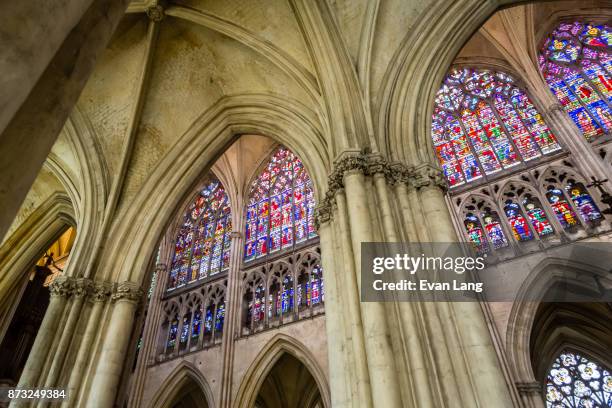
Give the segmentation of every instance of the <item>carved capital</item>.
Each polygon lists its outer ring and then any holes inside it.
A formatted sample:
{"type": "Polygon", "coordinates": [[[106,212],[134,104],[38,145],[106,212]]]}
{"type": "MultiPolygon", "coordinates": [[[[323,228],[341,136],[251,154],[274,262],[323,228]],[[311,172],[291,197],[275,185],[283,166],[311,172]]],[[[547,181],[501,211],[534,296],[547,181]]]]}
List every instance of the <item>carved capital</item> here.
{"type": "Polygon", "coordinates": [[[79,298],[83,298],[88,296],[92,291],[94,286],[92,280],[85,278],[76,279],[73,289],[73,296],[79,298]]]}
{"type": "Polygon", "coordinates": [[[144,293],[140,286],[133,282],[126,281],[118,284],[113,293],[111,298],[113,302],[114,301],[126,300],[127,301],[138,302],[142,297],[144,293]]]}
{"type": "Polygon", "coordinates": [[[412,173],[410,169],[402,163],[397,162],[389,165],[389,173],[388,182],[390,185],[403,184],[409,185],[412,173]]]}
{"type": "Polygon", "coordinates": [[[70,277],[64,276],[58,276],[49,286],[49,288],[51,297],[62,297],[67,298],[72,294],[74,286],[74,279],[70,277]]]}
{"type": "Polygon", "coordinates": [[[429,164],[423,164],[416,167],[411,178],[411,184],[417,189],[429,187],[439,188],[444,191],[448,188],[443,174],[441,170],[429,164]]]}
{"type": "Polygon", "coordinates": [[[105,302],[109,297],[112,292],[112,284],[105,282],[95,282],[90,298],[95,302],[105,302]]]}
{"type": "Polygon", "coordinates": [[[231,231],[230,233],[230,237],[232,240],[239,239],[243,238],[243,236],[241,232],[237,231],[231,231]]]}
{"type": "Polygon", "coordinates": [[[151,21],[160,22],[164,19],[165,16],[164,9],[161,5],[157,4],[159,5],[152,6],[146,9],[146,14],[151,21]]]}
{"type": "Polygon", "coordinates": [[[316,209],[314,224],[315,222],[315,228],[319,231],[320,226],[330,221],[332,217],[332,206],[329,200],[324,200],[316,209]]]}

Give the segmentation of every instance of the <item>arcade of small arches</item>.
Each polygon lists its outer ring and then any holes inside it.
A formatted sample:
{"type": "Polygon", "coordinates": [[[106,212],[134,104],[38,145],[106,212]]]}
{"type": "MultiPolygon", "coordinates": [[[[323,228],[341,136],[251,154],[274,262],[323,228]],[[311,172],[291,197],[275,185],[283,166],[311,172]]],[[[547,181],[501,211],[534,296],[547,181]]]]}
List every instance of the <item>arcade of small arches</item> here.
{"type": "Polygon", "coordinates": [[[434,41],[388,32],[376,36],[382,21],[394,21],[385,2],[365,2],[354,10],[365,26],[356,39],[349,4],[319,4],[290,0],[284,7],[244,11],[271,31],[260,33],[229,5],[150,1],[132,2],[44,165],[0,247],[0,357],[9,363],[0,369],[0,386],[66,388],[71,396],[61,406],[323,408],[350,407],[612,407],[611,303],[532,302],[554,291],[558,274],[589,276],[589,283],[573,282],[575,289],[596,292],[612,282],[605,260],[559,264],[554,256],[579,244],[612,242],[612,10],[604,1],[558,1],[530,3],[459,1],[414,17],[421,21],[450,21],[427,35],[449,38],[443,51],[434,41]],[[417,303],[361,302],[361,242],[452,242],[458,239],[470,244],[491,263],[514,274],[507,287],[516,302],[417,303]],[[136,101],[127,120],[110,107],[130,100],[113,68],[124,58],[127,73],[139,76],[136,101]],[[204,80],[181,83],[172,70],[186,75],[206,62],[213,73],[204,80]],[[121,142],[104,136],[126,121],[129,140],[119,155],[114,150],[121,142]],[[296,33],[281,35],[264,21],[286,21],[296,33]],[[388,60],[374,51],[384,40],[398,48],[388,60]],[[142,47],[143,68],[130,63],[132,47],[142,47]],[[464,33],[470,12],[480,22],[464,33]],[[196,108],[180,101],[214,101],[196,108]],[[173,95],[164,101],[160,88],[173,95]]]}

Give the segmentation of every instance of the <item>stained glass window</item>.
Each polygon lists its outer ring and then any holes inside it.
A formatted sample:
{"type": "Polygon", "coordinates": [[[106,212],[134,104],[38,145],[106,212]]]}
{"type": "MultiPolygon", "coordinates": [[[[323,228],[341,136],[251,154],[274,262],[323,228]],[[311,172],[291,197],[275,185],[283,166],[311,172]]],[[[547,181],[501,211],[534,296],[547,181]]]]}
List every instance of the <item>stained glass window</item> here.
{"type": "Polygon", "coordinates": [[[560,146],[552,133],[523,90],[517,86],[514,79],[508,74],[483,69],[457,68],[449,72],[436,96],[432,125],[432,137],[435,150],[449,185],[453,187],[496,173],[519,164],[559,150],[560,146]]]}
{"type": "Polygon", "coordinates": [[[220,302],[217,306],[216,316],[215,323],[215,332],[216,334],[220,334],[222,332],[223,328],[224,321],[225,315],[225,304],[224,302],[220,302]]]}
{"type": "Polygon", "coordinates": [[[314,199],[312,182],[300,159],[289,150],[281,146],[274,152],[265,168],[251,185],[247,210],[246,231],[245,261],[249,261],[293,246],[316,236],[314,225],[314,199]]]}
{"type": "Polygon", "coordinates": [[[187,210],[176,238],[175,247],[168,286],[169,290],[229,269],[229,254],[231,223],[231,213],[229,200],[225,190],[220,182],[212,176],[210,180],[198,194],[187,210]]]}
{"type": "Polygon", "coordinates": [[[260,284],[256,288],[254,292],[254,296],[252,300],[249,305],[249,321],[251,318],[255,326],[264,322],[265,306],[265,291],[264,286],[260,284]]]}
{"type": "Polygon", "coordinates": [[[588,140],[593,140],[606,133],[612,133],[612,36],[610,27],[605,24],[593,24],[577,22],[562,22],[557,27],[544,42],[540,51],[539,60],[540,68],[549,86],[568,114],[588,140]]]}
{"type": "Polygon", "coordinates": [[[200,334],[201,326],[201,311],[198,309],[194,314],[193,320],[192,321],[192,325],[191,334],[192,338],[198,338],[200,334]]]}
{"type": "Polygon", "coordinates": [[[514,236],[517,241],[528,241],[533,239],[533,235],[531,231],[527,220],[523,215],[519,205],[511,200],[507,200],[505,203],[504,210],[510,224],[514,236]]]}
{"type": "Polygon", "coordinates": [[[609,369],[577,353],[569,351],[564,351],[557,357],[549,371],[546,380],[546,402],[547,408],[612,407],[612,376],[609,369]]]}
{"type": "Polygon", "coordinates": [[[602,218],[602,215],[594,202],[592,198],[581,183],[567,185],[566,189],[577,210],[584,222],[592,226],[598,225],[602,218]]]}
{"type": "Polygon", "coordinates": [[[183,317],[183,319],[180,338],[180,343],[182,344],[187,342],[189,331],[191,317],[189,313],[183,317]]]}
{"type": "Polygon", "coordinates": [[[564,229],[569,229],[579,224],[575,213],[571,206],[568,202],[562,190],[550,185],[548,189],[546,196],[559,222],[564,229]]]}
{"type": "Polygon", "coordinates": [[[322,268],[317,264],[313,269],[311,273],[311,277],[308,290],[308,305],[313,304],[315,305],[324,302],[324,286],[322,276],[322,268]]]}
{"type": "Polygon", "coordinates": [[[494,249],[498,249],[507,246],[508,242],[504,233],[498,216],[496,212],[491,210],[487,210],[482,213],[482,217],[485,230],[494,249]]]}
{"type": "Polygon", "coordinates": [[[533,228],[540,237],[546,237],[555,232],[545,213],[539,200],[529,194],[525,194],[522,200],[522,203],[533,228]]]}
{"type": "Polygon", "coordinates": [[[473,243],[476,249],[479,253],[483,253],[488,252],[489,248],[488,244],[485,237],[479,220],[474,214],[468,213],[465,218],[464,223],[469,240],[473,243]]]}
{"type": "Polygon", "coordinates": [[[173,351],[174,347],[175,347],[178,331],[178,320],[175,319],[170,323],[168,336],[167,347],[168,351],[173,351]]]}

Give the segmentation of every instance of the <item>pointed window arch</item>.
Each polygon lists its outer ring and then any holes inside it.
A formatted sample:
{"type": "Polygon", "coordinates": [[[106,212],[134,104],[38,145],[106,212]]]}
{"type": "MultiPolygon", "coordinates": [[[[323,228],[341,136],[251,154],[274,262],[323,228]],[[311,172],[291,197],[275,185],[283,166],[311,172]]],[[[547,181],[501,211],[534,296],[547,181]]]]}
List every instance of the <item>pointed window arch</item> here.
{"type": "Polygon", "coordinates": [[[245,261],[249,261],[293,247],[297,244],[304,242],[317,236],[314,227],[314,198],[312,182],[308,173],[299,158],[287,148],[281,146],[274,151],[265,167],[251,185],[248,200],[246,227],[245,261]]]}
{"type": "Polygon", "coordinates": [[[556,358],[547,374],[546,383],[546,402],[547,408],[584,407],[612,407],[612,376],[609,369],[575,352],[565,350],[556,358]]]}
{"type": "Polygon", "coordinates": [[[561,22],[543,42],[539,56],[539,67],[547,83],[556,97],[587,140],[592,141],[605,134],[612,134],[612,32],[610,26],[603,24],[595,24],[579,22],[561,22]]]}
{"type": "Polygon", "coordinates": [[[525,92],[517,85],[515,79],[506,73],[474,68],[456,68],[449,72],[436,96],[432,124],[432,135],[435,151],[450,187],[458,186],[502,171],[560,150],[560,145],[525,92]]]}
{"type": "Polygon", "coordinates": [[[223,186],[218,179],[211,175],[208,180],[187,209],[182,222],[177,233],[168,284],[168,290],[176,288],[197,280],[220,273],[229,269],[230,234],[231,230],[231,212],[229,199],[223,186]]]}

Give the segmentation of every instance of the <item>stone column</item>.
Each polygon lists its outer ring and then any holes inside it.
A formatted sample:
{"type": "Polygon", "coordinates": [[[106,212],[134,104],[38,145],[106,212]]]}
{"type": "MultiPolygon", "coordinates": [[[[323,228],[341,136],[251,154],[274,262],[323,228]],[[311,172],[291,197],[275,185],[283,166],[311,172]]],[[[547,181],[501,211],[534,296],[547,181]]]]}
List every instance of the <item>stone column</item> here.
{"type": "Polygon", "coordinates": [[[76,279],[73,291],[72,300],[66,323],[61,329],[61,337],[57,348],[55,351],[50,369],[44,384],[44,388],[51,388],[55,386],[65,362],[65,358],[74,335],[78,321],[81,315],[84,300],[88,296],[91,289],[92,283],[89,279],[81,279],[76,279]]]}
{"type": "Polygon", "coordinates": [[[228,275],[228,280],[225,299],[226,301],[226,317],[224,323],[222,338],[222,353],[223,357],[220,398],[219,406],[223,408],[231,408],[232,388],[234,350],[234,341],[238,337],[240,329],[240,319],[242,299],[240,295],[241,277],[241,267],[243,256],[244,241],[243,236],[239,231],[242,231],[241,223],[235,223],[236,229],[241,228],[231,232],[230,261],[230,267],[228,275]]]}
{"type": "Polygon", "coordinates": [[[74,364],[71,369],[67,388],[68,398],[63,401],[61,407],[67,407],[74,406],[78,403],[79,387],[82,385],[88,361],[90,361],[92,345],[99,331],[101,316],[111,291],[109,284],[102,283],[98,283],[94,285],[90,298],[93,303],[82,340],[78,349],[76,358],[74,364]]]}
{"type": "MultiPolygon", "coordinates": [[[[385,308],[383,304],[375,302],[360,302],[364,334],[367,362],[372,393],[372,400],[377,406],[392,407],[401,407],[401,400],[397,374],[385,308]]],[[[343,183],[346,191],[348,215],[357,281],[360,289],[361,287],[360,270],[361,266],[361,243],[373,241],[373,235],[369,210],[367,192],[365,184],[365,162],[361,157],[349,155],[338,162],[336,170],[343,176],[343,183]]]]}
{"type": "Polygon", "coordinates": [[[320,239],[321,255],[321,261],[324,273],[325,293],[326,323],[331,401],[333,407],[347,407],[351,400],[350,390],[346,389],[345,378],[347,371],[344,341],[342,301],[337,281],[337,274],[342,273],[334,266],[334,250],[333,229],[331,223],[331,207],[329,203],[324,203],[317,208],[317,228],[320,239]]]}
{"type": "Polygon", "coordinates": [[[109,408],[113,406],[123,368],[125,355],[132,331],[137,305],[143,294],[140,286],[135,283],[127,281],[119,284],[112,296],[113,305],[109,321],[105,329],[105,333],[102,343],[100,355],[96,362],[95,372],[85,405],[94,407],[109,408]]]}
{"type": "MultiPolygon", "coordinates": [[[[53,339],[58,329],[58,324],[63,314],[68,298],[72,291],[74,283],[73,279],[63,276],[59,276],[49,287],[51,293],[50,302],[42,322],[25,366],[17,386],[17,388],[32,388],[40,385],[39,383],[42,370],[48,354],[49,344],[53,339]]],[[[12,400],[10,407],[16,407],[27,406],[26,400],[12,400]]]]}
{"type": "MultiPolygon", "coordinates": [[[[428,319],[434,323],[439,315],[442,324],[439,329],[447,342],[449,361],[444,353],[438,357],[439,363],[446,364],[450,361],[455,377],[447,379],[456,383],[456,389],[452,393],[452,398],[459,390],[464,406],[486,405],[495,400],[495,407],[513,407],[509,386],[507,383],[498,357],[480,304],[476,302],[435,302],[437,312],[430,309],[428,319]]],[[[423,212],[423,216],[433,242],[452,242],[458,240],[444,197],[445,185],[442,173],[435,167],[425,163],[415,169],[415,184],[419,190],[423,212]]]]}

